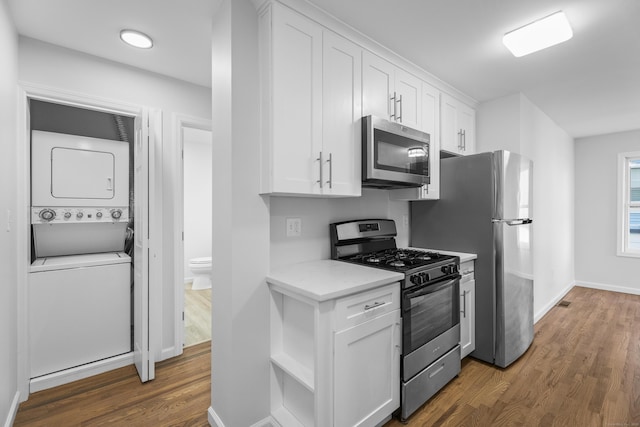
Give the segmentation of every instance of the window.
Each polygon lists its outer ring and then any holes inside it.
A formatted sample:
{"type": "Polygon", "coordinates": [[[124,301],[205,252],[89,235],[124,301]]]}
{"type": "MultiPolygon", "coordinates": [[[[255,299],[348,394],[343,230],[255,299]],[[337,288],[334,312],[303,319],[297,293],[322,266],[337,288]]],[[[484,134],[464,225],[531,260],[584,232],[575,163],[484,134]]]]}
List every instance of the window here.
{"type": "Polygon", "coordinates": [[[618,255],[640,257],[640,152],[619,153],[619,186],[618,251],[618,255]]]}

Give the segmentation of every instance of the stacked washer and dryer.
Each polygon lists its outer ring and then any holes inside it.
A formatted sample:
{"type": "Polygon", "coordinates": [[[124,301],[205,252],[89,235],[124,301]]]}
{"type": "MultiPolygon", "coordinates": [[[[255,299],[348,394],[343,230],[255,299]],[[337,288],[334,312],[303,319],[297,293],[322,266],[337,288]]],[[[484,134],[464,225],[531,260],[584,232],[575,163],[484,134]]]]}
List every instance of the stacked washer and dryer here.
{"type": "Polygon", "coordinates": [[[125,142],[34,130],[32,134],[31,163],[31,214],[33,253],[29,284],[29,330],[31,379],[130,352],[131,346],[131,257],[124,252],[129,218],[129,190],[130,186],[129,143],[125,142]]]}

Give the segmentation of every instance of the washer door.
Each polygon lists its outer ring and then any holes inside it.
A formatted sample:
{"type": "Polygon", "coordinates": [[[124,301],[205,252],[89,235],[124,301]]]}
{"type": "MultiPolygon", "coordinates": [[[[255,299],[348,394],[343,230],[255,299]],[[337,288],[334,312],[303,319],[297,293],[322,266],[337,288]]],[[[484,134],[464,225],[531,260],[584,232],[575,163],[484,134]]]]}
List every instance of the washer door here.
{"type": "Polygon", "coordinates": [[[77,199],[98,199],[111,200],[114,196],[115,157],[112,153],[97,151],[70,148],[54,147],[51,151],[51,194],[54,198],[77,199]]]}
{"type": "Polygon", "coordinates": [[[102,207],[129,206],[129,142],[124,142],[33,130],[32,135],[31,164],[31,193],[32,207],[89,207],[98,206],[102,207]]]}

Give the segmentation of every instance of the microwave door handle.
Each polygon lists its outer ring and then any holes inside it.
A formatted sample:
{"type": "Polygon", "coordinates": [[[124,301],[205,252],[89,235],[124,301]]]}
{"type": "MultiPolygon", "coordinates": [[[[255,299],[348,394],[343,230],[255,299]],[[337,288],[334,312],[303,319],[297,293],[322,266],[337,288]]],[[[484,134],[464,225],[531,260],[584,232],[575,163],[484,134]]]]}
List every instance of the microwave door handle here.
{"type": "Polygon", "coordinates": [[[416,292],[406,294],[406,298],[413,298],[430,294],[451,286],[451,285],[460,280],[461,276],[457,275],[456,277],[445,282],[440,284],[428,285],[425,287],[415,291],[416,292]]]}

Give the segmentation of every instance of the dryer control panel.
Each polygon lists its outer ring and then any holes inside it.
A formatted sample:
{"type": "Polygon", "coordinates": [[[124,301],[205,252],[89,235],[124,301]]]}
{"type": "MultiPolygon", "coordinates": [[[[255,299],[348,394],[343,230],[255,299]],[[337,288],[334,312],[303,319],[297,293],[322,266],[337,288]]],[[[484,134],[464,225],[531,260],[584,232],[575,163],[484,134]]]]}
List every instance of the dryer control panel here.
{"type": "Polygon", "coordinates": [[[31,224],[40,224],[51,223],[55,224],[64,223],[99,223],[128,222],[129,218],[128,211],[128,207],[59,207],[32,207],[31,220],[31,224]]]}

